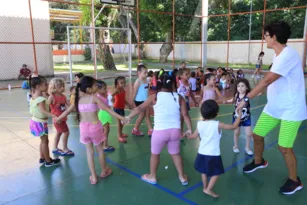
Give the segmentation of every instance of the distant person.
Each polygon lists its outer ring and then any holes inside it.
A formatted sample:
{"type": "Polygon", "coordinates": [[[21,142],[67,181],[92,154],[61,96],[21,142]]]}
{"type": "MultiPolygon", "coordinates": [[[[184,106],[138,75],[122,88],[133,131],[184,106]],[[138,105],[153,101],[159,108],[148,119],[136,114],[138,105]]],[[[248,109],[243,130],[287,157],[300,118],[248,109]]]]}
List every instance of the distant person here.
{"type": "Polygon", "coordinates": [[[33,72],[29,69],[28,68],[26,64],[23,64],[19,72],[18,80],[25,79],[29,79],[29,77],[32,73],[33,72]]]}
{"type": "Polygon", "coordinates": [[[264,52],[260,52],[258,56],[257,62],[256,65],[256,69],[253,75],[252,74],[252,78],[254,78],[255,74],[258,80],[261,76],[261,73],[263,61],[264,52]]]}

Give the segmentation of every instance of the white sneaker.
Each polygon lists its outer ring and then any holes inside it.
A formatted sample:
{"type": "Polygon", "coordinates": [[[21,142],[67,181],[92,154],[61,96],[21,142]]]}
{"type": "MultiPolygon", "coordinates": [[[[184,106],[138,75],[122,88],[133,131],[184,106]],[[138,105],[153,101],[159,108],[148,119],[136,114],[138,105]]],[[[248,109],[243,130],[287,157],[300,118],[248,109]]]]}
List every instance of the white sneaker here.
{"type": "Polygon", "coordinates": [[[260,77],[261,76],[257,75],[257,79],[260,79],[260,77]]]}
{"type": "Polygon", "coordinates": [[[252,154],[253,156],[253,151],[248,148],[245,148],[246,153],[251,156],[252,154]]]}
{"type": "Polygon", "coordinates": [[[254,75],[252,75],[251,78],[254,78],[254,75]]]}
{"type": "Polygon", "coordinates": [[[240,151],[237,147],[233,147],[233,152],[235,153],[239,153],[240,151]]]}

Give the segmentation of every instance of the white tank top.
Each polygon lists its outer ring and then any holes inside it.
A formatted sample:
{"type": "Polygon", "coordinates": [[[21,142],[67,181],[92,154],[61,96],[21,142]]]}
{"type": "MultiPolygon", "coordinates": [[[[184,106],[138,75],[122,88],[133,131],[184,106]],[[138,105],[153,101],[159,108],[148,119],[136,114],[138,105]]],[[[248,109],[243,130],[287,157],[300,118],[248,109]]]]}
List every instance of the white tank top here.
{"type": "Polygon", "coordinates": [[[178,94],[173,92],[173,94],[169,92],[158,92],[157,95],[157,99],[156,103],[153,107],[154,111],[154,130],[163,130],[167,129],[176,128],[180,129],[180,111],[179,96],[178,94]]]}
{"type": "Polygon", "coordinates": [[[219,156],[220,154],[220,142],[222,131],[220,134],[219,131],[219,121],[211,120],[207,120],[209,121],[199,121],[197,124],[197,128],[200,138],[200,142],[198,152],[199,154],[213,156],[219,156]]]}

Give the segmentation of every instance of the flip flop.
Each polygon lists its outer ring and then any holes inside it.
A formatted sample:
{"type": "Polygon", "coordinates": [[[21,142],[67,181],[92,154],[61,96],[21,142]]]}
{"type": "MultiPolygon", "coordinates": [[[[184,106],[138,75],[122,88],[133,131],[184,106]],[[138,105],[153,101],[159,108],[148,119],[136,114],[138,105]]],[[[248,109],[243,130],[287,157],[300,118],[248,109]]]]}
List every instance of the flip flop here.
{"type": "Polygon", "coordinates": [[[112,146],[107,147],[109,148],[104,149],[104,152],[114,152],[115,150],[116,149],[112,146]]]}
{"type": "Polygon", "coordinates": [[[112,169],[111,168],[107,168],[105,172],[105,173],[100,175],[101,178],[104,179],[113,173],[112,169]]]}
{"type": "Polygon", "coordinates": [[[73,152],[70,150],[67,151],[62,153],[61,156],[74,156],[74,152],[73,152]]]}
{"type": "Polygon", "coordinates": [[[55,155],[62,155],[64,153],[63,150],[59,149],[54,149],[56,150],[52,150],[52,153],[55,155]]]}
{"type": "Polygon", "coordinates": [[[144,174],[141,178],[142,180],[150,184],[154,184],[153,185],[157,184],[157,181],[155,181],[147,179],[148,175],[149,174],[144,174]]]}
{"type": "Polygon", "coordinates": [[[92,176],[90,176],[89,179],[91,184],[94,185],[98,183],[98,179],[96,182],[92,179],[92,176]]]}
{"type": "Polygon", "coordinates": [[[121,137],[123,138],[127,138],[129,136],[126,134],[122,134],[121,137]]]}
{"type": "Polygon", "coordinates": [[[187,186],[188,184],[188,180],[185,180],[183,181],[179,178],[180,181],[183,186],[187,186]]]}

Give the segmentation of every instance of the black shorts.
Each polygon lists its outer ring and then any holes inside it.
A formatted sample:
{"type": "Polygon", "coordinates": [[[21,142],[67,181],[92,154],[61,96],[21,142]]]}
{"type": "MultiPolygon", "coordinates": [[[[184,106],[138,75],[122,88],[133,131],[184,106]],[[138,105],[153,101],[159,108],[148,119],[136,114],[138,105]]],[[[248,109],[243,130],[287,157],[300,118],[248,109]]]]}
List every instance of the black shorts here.
{"type": "Polygon", "coordinates": [[[138,107],[139,106],[145,102],[143,101],[134,101],[136,106],[138,107]]]}
{"type": "Polygon", "coordinates": [[[115,112],[121,116],[123,116],[124,118],[125,114],[125,110],[123,109],[117,108],[113,108],[114,112],[115,112]]]}

